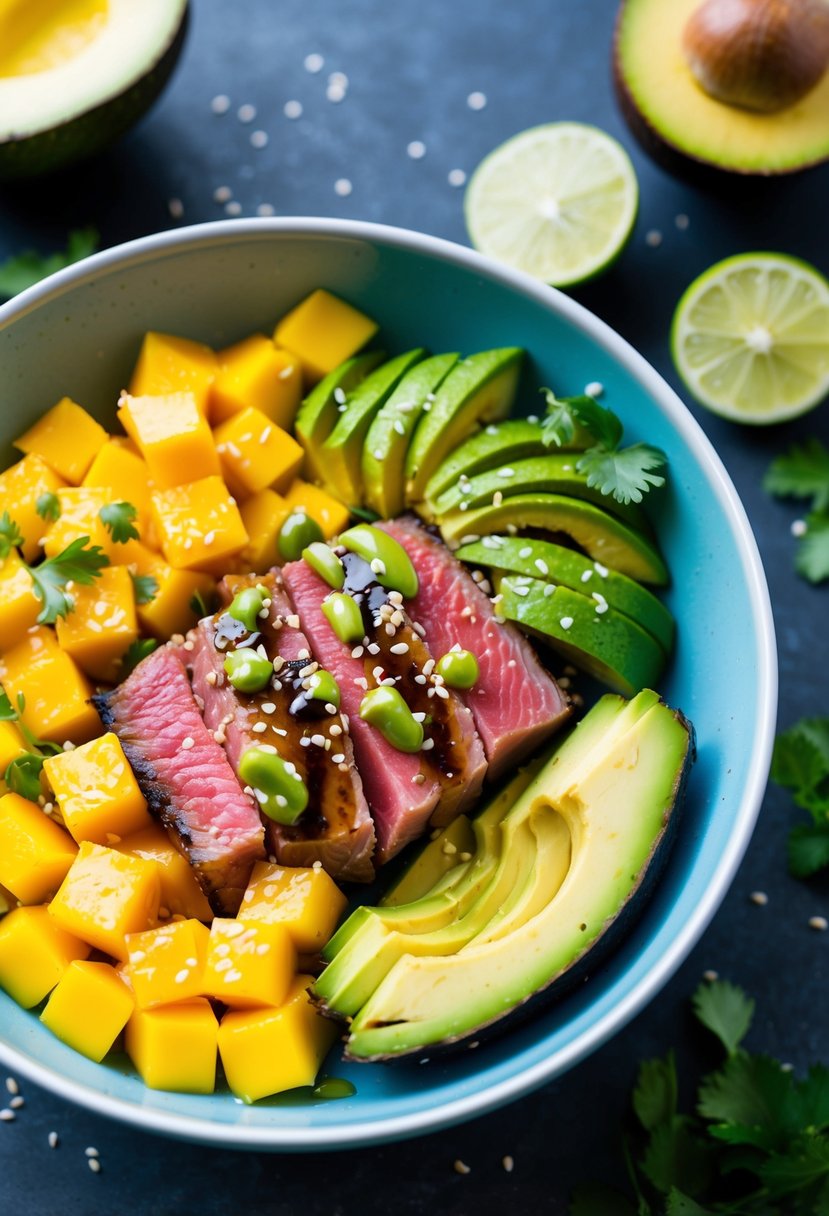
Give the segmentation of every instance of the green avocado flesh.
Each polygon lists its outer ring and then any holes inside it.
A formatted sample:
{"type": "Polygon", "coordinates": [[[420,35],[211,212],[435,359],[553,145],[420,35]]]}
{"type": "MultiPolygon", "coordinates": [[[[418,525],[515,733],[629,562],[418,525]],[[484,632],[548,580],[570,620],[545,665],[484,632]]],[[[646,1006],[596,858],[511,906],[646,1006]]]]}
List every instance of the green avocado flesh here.
{"type": "Polygon", "coordinates": [[[444,460],[430,478],[424,490],[424,501],[428,504],[434,503],[438,497],[456,485],[461,476],[470,477],[500,464],[534,455],[543,455],[549,451],[542,441],[542,428],[538,419],[509,418],[490,424],[471,435],[444,460]]]}
{"type": "Polygon", "coordinates": [[[417,348],[388,361],[374,370],[350,394],[332,430],[318,451],[317,457],[325,487],[348,506],[362,503],[362,456],[365,437],[373,418],[407,372],[426,356],[424,348],[417,348]]]}
{"type": "MultiPolygon", "coordinates": [[[[633,910],[640,890],[678,802],[693,755],[693,732],[683,717],[662,704],[655,693],[647,689],[627,703],[614,695],[604,696],[547,761],[504,819],[497,875],[514,874],[517,885],[494,916],[482,901],[481,930],[450,953],[407,948],[382,975],[352,1018],[346,1046],[347,1057],[357,1060],[389,1058],[453,1042],[498,1020],[567,973],[628,909],[633,910]],[[510,862],[513,851],[522,856],[510,862]]],[[[371,989],[376,970],[367,949],[353,961],[364,980],[355,982],[350,994],[371,989]]],[[[483,900],[499,880],[495,876],[483,900]]]]}
{"type": "Polygon", "coordinates": [[[667,608],[648,590],[624,575],[609,569],[575,551],[553,543],[530,538],[492,535],[483,540],[456,550],[456,557],[469,565],[512,573],[563,585],[588,596],[601,595],[610,607],[630,618],[655,638],[668,655],[672,650],[675,630],[673,617],[667,608]]]}
{"type": "Polygon", "coordinates": [[[605,599],[597,600],[571,588],[519,575],[497,574],[495,580],[496,590],[502,597],[498,604],[499,614],[520,625],[522,629],[550,645],[566,658],[617,692],[628,695],[659,681],[665,662],[665,652],[653,636],[640,627],[633,619],[609,607],[605,599]]]}
{"type": "Polygon", "coordinates": [[[469,543],[490,533],[531,528],[569,536],[590,558],[637,581],[663,586],[669,583],[669,573],[662,558],[652,543],[604,510],[588,503],[554,494],[535,493],[507,498],[499,505],[491,505],[463,512],[459,510],[449,513],[440,523],[443,538],[451,548],[469,543]]]}
{"type": "Polygon", "coordinates": [[[446,456],[479,425],[503,418],[509,413],[516,393],[524,352],[517,348],[502,348],[478,353],[460,361],[441,384],[428,411],[424,410],[408,450],[405,469],[407,503],[415,503],[421,499],[427,482],[446,456]]]}
{"type": "Polygon", "coordinates": [[[425,404],[459,359],[459,354],[436,355],[419,364],[406,374],[380,409],[369,426],[362,452],[363,502],[383,518],[393,518],[404,510],[404,470],[408,446],[425,404]]]}
{"type": "Polygon", "coordinates": [[[340,404],[345,404],[348,396],[385,358],[383,351],[372,351],[352,357],[337,367],[320,382],[303,401],[297,414],[295,425],[296,436],[305,451],[305,473],[308,478],[315,481],[322,481],[323,471],[318,459],[319,449],[334,428],[339,417],[340,404]]]}

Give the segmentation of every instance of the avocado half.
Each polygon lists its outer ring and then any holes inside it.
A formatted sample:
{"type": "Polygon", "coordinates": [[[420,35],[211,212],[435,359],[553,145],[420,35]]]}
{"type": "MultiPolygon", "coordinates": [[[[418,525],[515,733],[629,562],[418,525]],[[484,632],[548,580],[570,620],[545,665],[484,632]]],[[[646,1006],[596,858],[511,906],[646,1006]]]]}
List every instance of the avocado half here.
{"type": "Polygon", "coordinates": [[[20,179],[48,173],[93,155],[124,133],[155,102],[176,64],[185,36],[188,17],[187,0],[12,0],[0,7],[0,180],[20,179]]]}
{"type": "Polygon", "coordinates": [[[723,174],[769,176],[790,173],[817,165],[829,158],[829,71],[799,103],[772,114],[754,112],[715,100],[696,82],[682,47],[683,28],[702,0],[623,0],[618,13],[613,50],[613,73],[619,103],[629,127],[645,151],[670,171],[686,177],[721,178],[723,174]]]}

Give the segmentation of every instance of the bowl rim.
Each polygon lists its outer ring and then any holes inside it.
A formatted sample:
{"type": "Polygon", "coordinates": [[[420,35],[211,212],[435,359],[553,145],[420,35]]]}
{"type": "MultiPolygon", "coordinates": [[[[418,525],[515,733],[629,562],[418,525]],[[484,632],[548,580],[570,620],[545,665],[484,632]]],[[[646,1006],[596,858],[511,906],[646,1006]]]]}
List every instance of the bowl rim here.
{"type": "Polygon", "coordinates": [[[448,263],[518,292],[578,327],[635,377],[669,419],[698,462],[706,466],[719,506],[730,523],[757,628],[758,693],[753,730],[753,764],[736,812],[732,832],[707,887],[670,946],[622,1000],[564,1048],[490,1086],[421,1111],[335,1126],[257,1127],[144,1108],[64,1075],[23,1055],[0,1040],[0,1061],[57,1095],[122,1122],[182,1139],[231,1147],[279,1151],[328,1150],[380,1143],[428,1133],[483,1114],[514,1100],[568,1070],[615,1034],[656,995],[685,959],[710,922],[728,890],[750,840],[765,791],[775,733],[778,681],[776,641],[769,591],[757,544],[743,504],[720,458],[703,429],[665,379],[619,334],[587,309],[558,290],[458,243],[412,230],[370,222],[317,217],[287,216],[210,222],[150,234],[101,251],[44,279],[0,307],[0,329],[76,286],[107,272],[185,249],[273,236],[279,238],[334,237],[393,247],[448,263]]]}

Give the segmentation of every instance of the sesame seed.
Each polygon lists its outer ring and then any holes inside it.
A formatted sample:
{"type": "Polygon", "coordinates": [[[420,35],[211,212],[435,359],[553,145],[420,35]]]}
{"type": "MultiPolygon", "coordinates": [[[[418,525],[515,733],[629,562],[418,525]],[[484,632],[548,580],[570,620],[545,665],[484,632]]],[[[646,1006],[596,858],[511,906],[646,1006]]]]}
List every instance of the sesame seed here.
{"type": "Polygon", "coordinates": [[[456,1158],[453,1167],[456,1173],[463,1175],[468,1175],[471,1171],[470,1167],[461,1160],[456,1158]]]}
{"type": "Polygon", "coordinates": [[[450,856],[457,853],[457,846],[453,842],[446,840],[442,847],[442,852],[446,855],[450,856]]]}
{"type": "Polygon", "coordinates": [[[227,185],[223,185],[216,188],[213,193],[213,200],[218,204],[223,204],[229,201],[232,197],[232,190],[227,185]]]}
{"type": "Polygon", "coordinates": [[[251,729],[253,733],[257,733],[259,734],[264,733],[267,729],[268,724],[264,722],[256,722],[251,729]]]}
{"type": "Polygon", "coordinates": [[[379,558],[374,558],[370,563],[370,568],[373,573],[380,575],[384,575],[386,572],[386,567],[384,562],[379,558]]]}
{"type": "Polygon", "coordinates": [[[335,723],[330,726],[329,731],[331,736],[337,737],[343,733],[343,728],[339,724],[335,723]]]}
{"type": "Polygon", "coordinates": [[[362,657],[364,653],[364,647],[361,645],[357,645],[352,649],[351,654],[351,658],[358,659],[362,657]]]}
{"type": "MultiPolygon", "coordinates": [[[[291,628],[299,630],[300,624],[299,616],[296,614],[292,614],[286,617],[286,624],[291,628]]],[[[307,654],[298,657],[308,657],[307,654]]]]}
{"type": "Polygon", "coordinates": [[[476,91],[469,94],[467,98],[467,104],[469,108],[475,111],[479,111],[486,107],[487,101],[486,95],[482,92],[476,91]]]}
{"type": "Polygon", "coordinates": [[[168,210],[171,217],[175,219],[178,219],[182,217],[184,213],[184,205],[181,199],[177,198],[171,198],[168,202],[168,210]]]}
{"type": "Polygon", "coordinates": [[[19,1085],[15,1078],[11,1077],[7,1077],[5,1083],[7,1092],[12,1095],[17,1095],[19,1092],[19,1085]]]}
{"type": "Polygon", "coordinates": [[[545,576],[549,574],[549,568],[545,560],[538,558],[534,560],[534,564],[539,571],[545,576]]]}
{"type": "Polygon", "coordinates": [[[573,618],[569,616],[566,616],[561,618],[559,623],[562,629],[566,630],[570,629],[573,623],[573,618]]]}
{"type": "Polygon", "coordinates": [[[604,387],[602,383],[597,381],[593,381],[588,383],[585,387],[585,395],[596,398],[602,395],[604,391],[604,387]]]}
{"type": "Polygon", "coordinates": [[[291,99],[286,102],[283,108],[283,112],[286,118],[291,120],[295,120],[301,117],[303,112],[303,107],[301,102],[295,99],[291,99]]]}
{"type": "Polygon", "coordinates": [[[320,733],[316,733],[311,736],[311,743],[315,746],[320,747],[324,747],[326,741],[324,736],[320,733]]]}
{"type": "Polygon", "coordinates": [[[405,436],[406,431],[403,423],[400,419],[396,419],[393,425],[393,429],[397,434],[401,436],[405,436]]]}
{"type": "MultiPolygon", "coordinates": [[[[261,217],[269,217],[275,215],[275,209],[273,205],[269,203],[260,203],[256,209],[256,214],[261,217]]],[[[293,367],[288,367],[279,373],[279,379],[285,379],[293,373],[293,367]]]]}
{"type": "Polygon", "coordinates": [[[223,115],[229,111],[231,104],[230,98],[225,94],[215,95],[210,104],[210,108],[215,115],[223,115]]]}
{"type": "MultiPolygon", "coordinates": [[[[808,920],[809,927],[817,931],[826,931],[829,927],[829,923],[825,917],[821,916],[813,916],[808,920]]],[[[11,1104],[14,1105],[14,1099],[11,1104]]]]}
{"type": "Polygon", "coordinates": [[[448,175],[448,181],[449,185],[455,188],[461,187],[466,183],[467,176],[464,170],[459,168],[451,169],[448,175]]]}
{"type": "Polygon", "coordinates": [[[502,1159],[502,1167],[506,1172],[511,1173],[514,1168],[514,1158],[510,1155],[505,1155],[502,1159]]]}
{"type": "Polygon", "coordinates": [[[50,1148],[56,1149],[59,1143],[59,1137],[57,1131],[50,1131],[47,1138],[47,1142],[50,1148]]]}
{"type": "Polygon", "coordinates": [[[437,696],[443,699],[449,699],[450,696],[449,692],[446,688],[439,686],[435,686],[434,690],[437,696]]]}
{"type": "Polygon", "coordinates": [[[318,53],[310,53],[304,58],[303,65],[306,71],[312,74],[316,74],[320,72],[324,66],[324,59],[322,55],[318,53]]]}
{"type": "Polygon", "coordinates": [[[609,572],[607,568],[597,561],[594,561],[593,565],[594,569],[599,575],[600,577],[605,578],[607,577],[609,572]]]}
{"type": "Polygon", "coordinates": [[[332,755],[331,758],[332,762],[339,765],[345,761],[345,754],[340,752],[332,755]]]}
{"type": "Polygon", "coordinates": [[[708,969],[703,972],[703,979],[707,982],[711,983],[715,981],[719,978],[719,974],[716,970],[708,969]]]}
{"type": "Polygon", "coordinates": [[[514,477],[514,469],[507,467],[503,467],[498,470],[498,476],[506,479],[514,477]]]}
{"type": "Polygon", "coordinates": [[[522,597],[529,595],[530,588],[525,586],[515,585],[514,584],[513,589],[514,593],[522,597]]]}
{"type": "Polygon", "coordinates": [[[675,218],[675,225],[679,231],[684,231],[688,229],[690,222],[688,215],[683,213],[678,213],[675,218]]]}
{"type": "Polygon", "coordinates": [[[801,538],[807,533],[807,525],[805,521],[801,519],[798,519],[793,521],[790,527],[791,535],[796,538],[801,538]]]}
{"type": "Polygon", "coordinates": [[[190,972],[189,968],[184,968],[179,970],[175,976],[175,982],[178,984],[184,983],[189,976],[190,972]]]}
{"type": "Polygon", "coordinates": [[[409,157],[414,160],[422,159],[426,153],[426,146],[421,140],[414,140],[409,143],[406,150],[409,157]]]}
{"type": "Polygon", "coordinates": [[[210,530],[203,536],[203,542],[205,546],[210,546],[215,540],[216,534],[215,530],[210,530]]]}
{"type": "Polygon", "coordinates": [[[326,99],[333,103],[338,103],[344,100],[347,92],[346,88],[342,84],[334,82],[328,85],[326,89],[326,99]]]}
{"type": "Polygon", "coordinates": [[[91,1172],[96,1173],[96,1174],[101,1172],[101,1165],[100,1160],[96,1157],[92,1158],[88,1158],[87,1164],[91,1172]]]}
{"type": "Polygon", "coordinates": [[[646,234],[645,241],[648,246],[652,248],[655,248],[661,245],[663,239],[662,234],[659,230],[653,229],[646,234]]]}
{"type": "Polygon", "coordinates": [[[13,1110],[8,1108],[0,1109],[0,1121],[9,1122],[14,1121],[16,1117],[13,1110]]]}
{"type": "Polygon", "coordinates": [[[181,750],[187,750],[191,749],[194,745],[194,739],[190,736],[186,736],[181,742],[181,750]]]}
{"type": "Polygon", "coordinates": [[[239,121],[246,124],[251,122],[255,119],[257,112],[256,108],[253,104],[246,103],[239,107],[237,111],[237,117],[239,121]]]}
{"type": "Polygon", "coordinates": [[[335,181],[334,188],[335,193],[341,197],[347,197],[352,193],[353,187],[352,182],[346,178],[340,178],[335,181]]]}
{"type": "Polygon", "coordinates": [[[413,783],[420,785],[424,783],[426,779],[424,774],[419,773],[414,775],[411,779],[413,783]]]}
{"type": "Polygon", "coordinates": [[[346,74],[340,71],[335,71],[330,74],[328,78],[329,85],[335,85],[347,89],[349,84],[349,80],[346,74]]]}
{"type": "Polygon", "coordinates": [[[380,646],[376,643],[369,643],[366,648],[370,655],[375,656],[380,652],[380,646]]]}
{"type": "Polygon", "coordinates": [[[428,738],[423,740],[422,749],[424,751],[429,751],[433,749],[435,745],[434,739],[428,738]]]}
{"type": "Polygon", "coordinates": [[[242,209],[241,203],[237,201],[230,201],[224,206],[225,214],[229,217],[237,217],[241,215],[242,209]]]}
{"type": "Polygon", "coordinates": [[[766,893],[761,891],[756,891],[751,893],[749,897],[751,902],[758,906],[765,906],[768,902],[768,897],[766,893]]]}
{"type": "Polygon", "coordinates": [[[556,589],[556,585],[549,583],[544,586],[543,595],[546,599],[553,595],[556,589]]]}
{"type": "Polygon", "coordinates": [[[9,1108],[16,1110],[21,1108],[24,1106],[25,1102],[24,1098],[18,1094],[11,1098],[9,1102],[9,1108]]]}
{"type": "Polygon", "coordinates": [[[395,644],[390,647],[390,653],[397,655],[407,654],[409,650],[409,645],[403,641],[395,644]]]}

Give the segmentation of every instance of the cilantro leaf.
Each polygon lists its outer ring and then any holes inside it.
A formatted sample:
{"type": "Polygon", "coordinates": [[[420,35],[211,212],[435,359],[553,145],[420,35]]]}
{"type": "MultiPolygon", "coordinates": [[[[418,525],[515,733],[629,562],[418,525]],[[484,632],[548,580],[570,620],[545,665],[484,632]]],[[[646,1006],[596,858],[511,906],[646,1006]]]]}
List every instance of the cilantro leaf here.
{"type": "Polygon", "coordinates": [[[829,865],[829,821],[822,824],[799,824],[792,828],[789,834],[787,844],[787,856],[789,872],[797,878],[807,878],[829,865]]]}
{"type": "Polygon", "coordinates": [[[829,451],[820,440],[813,438],[800,445],[792,445],[787,453],[775,458],[764,477],[763,487],[769,493],[778,497],[789,497],[801,499],[812,499],[812,510],[823,512],[829,508],[829,451]]]}
{"type": "Polygon", "coordinates": [[[666,1058],[644,1061],[640,1066],[636,1084],[632,1097],[633,1108],[645,1131],[652,1131],[661,1124],[668,1122],[677,1114],[677,1080],[674,1056],[671,1051],[666,1058]]]}
{"type": "Polygon", "coordinates": [[[712,1121],[711,1135],[734,1143],[749,1143],[768,1150],[782,1148],[790,1125],[793,1086],[791,1074],[783,1069],[779,1061],[767,1057],[739,1052],[728,1058],[720,1070],[704,1078],[699,1089],[697,1110],[703,1117],[712,1121]]]}
{"type": "Polygon", "coordinates": [[[121,660],[119,678],[124,679],[140,662],[158,647],[158,641],[154,639],[137,639],[128,648],[121,660]]]}
{"type": "Polygon", "coordinates": [[[700,1206],[696,1201],[673,1187],[668,1196],[666,1210],[666,1216],[716,1216],[710,1208],[700,1206]]]}
{"type": "Polygon", "coordinates": [[[8,259],[0,265],[0,297],[8,299],[49,275],[91,254],[98,248],[99,234],[92,226],[70,232],[66,250],[48,255],[41,255],[30,249],[8,259]]]}
{"type": "Polygon", "coordinates": [[[382,518],[382,516],[372,509],[364,506],[352,505],[349,509],[350,514],[356,518],[372,523],[382,518]]]}
{"type": "Polygon", "coordinates": [[[806,530],[799,541],[794,562],[796,571],[813,584],[820,583],[829,577],[829,513],[811,512],[806,519],[806,530]]]}
{"type": "Polygon", "coordinates": [[[810,1068],[805,1079],[797,1085],[797,1090],[801,1104],[801,1118],[804,1126],[819,1131],[829,1129],[829,1068],[822,1064],[817,1064],[810,1068]]]}
{"type": "Polygon", "coordinates": [[[59,616],[65,617],[73,608],[72,596],[66,589],[67,583],[74,582],[84,585],[91,585],[102,569],[111,563],[99,546],[91,546],[89,536],[82,536],[71,542],[63,551],[34,567],[28,567],[34,586],[35,595],[43,604],[36,621],[41,624],[53,624],[59,616]]]}
{"type": "Polygon", "coordinates": [[[9,790],[31,801],[36,802],[41,792],[40,776],[43,765],[43,757],[32,752],[27,751],[18,756],[10,762],[6,768],[4,778],[9,790]]]}
{"type": "Polygon", "coordinates": [[[38,515],[45,520],[53,522],[60,518],[61,511],[60,502],[57,495],[51,491],[47,491],[38,496],[36,503],[36,511],[38,515]]]}
{"type": "Polygon", "coordinates": [[[661,450],[650,445],[639,443],[620,450],[608,450],[598,446],[591,448],[581,456],[576,466],[578,471],[585,474],[588,486],[599,489],[602,494],[609,495],[622,504],[639,503],[651,486],[658,487],[664,485],[666,478],[652,471],[667,464],[667,458],[661,450]]]}
{"type": "Polygon", "coordinates": [[[804,1141],[795,1152],[772,1154],[761,1166],[759,1172],[760,1178],[772,1197],[778,1198],[787,1197],[811,1187],[829,1177],[829,1141],[811,1138],[804,1141]]]}
{"type": "Polygon", "coordinates": [[[158,581],[154,576],[148,575],[131,574],[136,605],[143,605],[152,601],[158,593],[159,587],[158,581]]]}
{"type": "Polygon", "coordinates": [[[192,612],[200,619],[213,614],[214,610],[216,597],[213,594],[206,596],[201,591],[197,591],[190,597],[189,606],[192,612]]]}
{"type": "Polygon", "coordinates": [[[722,980],[700,984],[691,1000],[697,1019],[718,1038],[730,1056],[737,1051],[752,1022],[755,1005],[754,1001],[746,996],[740,988],[722,980]]]}
{"type": "Polygon", "coordinates": [[[4,511],[0,517],[0,560],[5,560],[9,555],[12,548],[22,546],[24,539],[23,535],[16,522],[11,519],[8,511],[4,511]]]}
{"type": "Polygon", "coordinates": [[[641,1163],[642,1172],[661,1194],[666,1195],[674,1188],[690,1193],[700,1193],[709,1181],[711,1151],[702,1140],[693,1126],[691,1119],[685,1116],[674,1116],[666,1123],[661,1124],[652,1132],[641,1163]]]}
{"type": "Polygon", "coordinates": [[[802,719],[777,736],[772,756],[771,779],[791,792],[794,800],[798,805],[812,813],[816,820],[824,820],[829,812],[829,718],[817,718],[802,719]]]}
{"type": "Polygon", "coordinates": [[[577,1189],[572,1198],[569,1207],[569,1216],[637,1216],[637,1210],[634,1204],[621,1193],[612,1188],[599,1185],[585,1185],[577,1189]]]}
{"type": "Polygon", "coordinates": [[[18,717],[18,711],[14,709],[8,696],[2,687],[0,687],[0,721],[16,721],[18,717]]]}
{"type": "Polygon", "coordinates": [[[553,391],[545,388],[540,391],[546,395],[547,413],[542,425],[542,441],[547,447],[554,446],[561,448],[588,446],[590,438],[605,448],[617,448],[623,432],[622,423],[613,412],[598,404],[594,398],[585,395],[561,398],[557,398],[553,391]]]}
{"type": "Polygon", "coordinates": [[[129,502],[118,502],[104,505],[99,511],[99,517],[109,532],[114,543],[122,544],[131,539],[139,539],[139,532],[134,526],[134,522],[137,517],[137,509],[129,502]]]}

